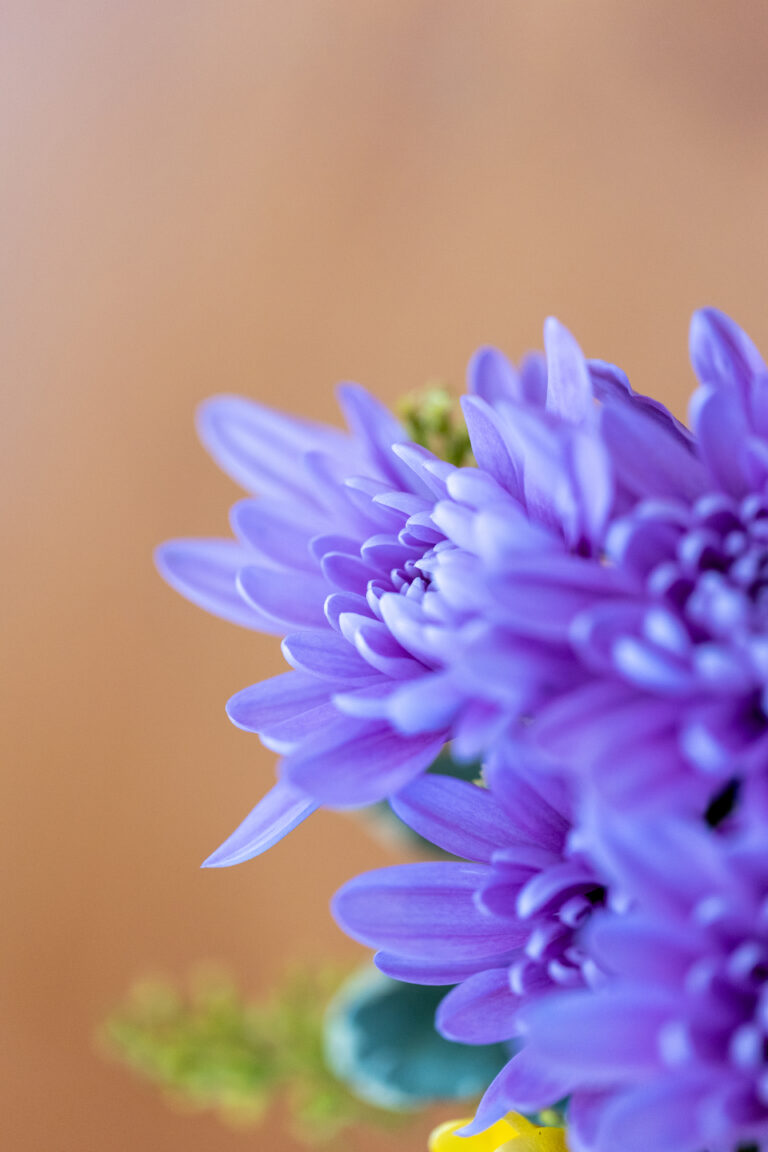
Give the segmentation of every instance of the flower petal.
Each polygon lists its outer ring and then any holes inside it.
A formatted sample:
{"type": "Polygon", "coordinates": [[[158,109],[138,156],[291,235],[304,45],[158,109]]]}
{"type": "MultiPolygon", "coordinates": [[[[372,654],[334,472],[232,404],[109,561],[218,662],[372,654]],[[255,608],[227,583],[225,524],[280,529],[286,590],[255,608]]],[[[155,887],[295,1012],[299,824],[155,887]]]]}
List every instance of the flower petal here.
{"type": "Polygon", "coordinates": [[[324,605],[329,589],[327,582],[320,574],[299,572],[288,573],[250,564],[240,570],[237,582],[240,592],[257,611],[282,626],[279,630],[284,632],[285,626],[297,628],[318,627],[325,623],[324,605]]]}
{"type": "Polygon", "coordinates": [[[283,781],[279,781],[251,812],[230,837],[204,862],[203,867],[225,867],[243,862],[266,851],[301,823],[316,810],[317,804],[305,794],[283,781]]]}
{"type": "Polygon", "coordinates": [[[211,613],[246,628],[273,633],[280,633],[283,629],[275,620],[245,599],[238,589],[237,582],[238,573],[252,558],[252,553],[236,542],[224,539],[177,539],[166,542],[155,550],[155,563],[160,573],[167,582],[187,599],[211,613]]]}
{"type": "Polygon", "coordinates": [[[389,410],[358,384],[347,383],[339,386],[337,392],[340,407],[353,434],[366,445],[368,459],[377,473],[397,487],[413,487],[406,481],[409,475],[392,452],[392,446],[407,440],[405,431],[389,410]]]}
{"type": "Polygon", "coordinates": [[[600,1110],[595,1146],[596,1152],[613,1152],[617,1147],[626,1152],[695,1152],[710,1144],[709,1133],[704,1130],[699,1119],[704,1102],[715,1086],[705,1074],[688,1076],[678,1075],[653,1081],[613,1096],[600,1110]]]}
{"type": "Polygon", "coordinates": [[[592,384],[586,361],[580,348],[573,336],[555,317],[548,317],[544,327],[544,337],[547,360],[548,381],[546,409],[570,423],[581,424],[593,414],[592,384]]]}
{"type": "Polygon", "coordinates": [[[659,1063],[659,1036],[664,1026],[679,1006],[679,993],[651,987],[647,989],[616,988],[551,994],[521,1008],[521,1020],[532,1051],[556,1075],[568,1077],[581,1086],[598,1088],[608,1085],[631,1083],[653,1075],[659,1063]]]}
{"type": "Polygon", "coordinates": [[[728,390],[736,390],[746,410],[748,404],[753,377],[766,374],[766,367],[760,353],[745,332],[723,312],[714,308],[704,308],[695,312],[691,321],[689,342],[691,362],[701,383],[728,390]]]}
{"type": "Polygon", "coordinates": [[[311,522],[302,523],[296,521],[296,510],[291,506],[285,506],[263,499],[246,499],[236,502],[230,512],[230,520],[234,533],[248,548],[253,550],[250,561],[259,560],[285,568],[317,572],[317,563],[309,550],[309,541],[317,533],[316,518],[311,522]]]}
{"type": "Polygon", "coordinates": [[[337,722],[330,725],[312,741],[311,746],[290,754],[283,762],[283,772],[295,785],[325,805],[347,808],[377,802],[401,788],[419,772],[429,766],[442,747],[443,738],[430,735],[407,738],[401,737],[385,724],[341,716],[337,722]]]}
{"type": "Polygon", "coordinates": [[[488,473],[510,494],[517,499],[522,499],[523,493],[522,471],[511,458],[506,444],[499,430],[493,411],[479,396],[464,396],[461,402],[473,452],[480,469],[488,473]]]}
{"type": "Polygon", "coordinates": [[[242,690],[231,697],[226,706],[228,716],[236,726],[246,731],[258,733],[272,725],[281,723],[328,701],[330,689],[328,684],[319,679],[300,672],[290,671],[257,683],[242,690]]]}
{"type": "Polygon", "coordinates": [[[520,386],[519,375],[511,363],[501,352],[491,347],[482,347],[475,352],[470,361],[467,372],[467,391],[478,396],[493,407],[501,401],[520,397],[520,386]]]}
{"type": "Polygon", "coordinates": [[[464,701],[464,695],[456,685],[451,674],[435,672],[430,675],[422,676],[412,680],[396,690],[389,698],[386,714],[393,727],[403,735],[413,735],[425,732],[445,732],[464,701]]]}
{"type": "Polygon", "coordinates": [[[462,1130],[462,1135],[470,1136],[482,1131],[511,1111],[534,1112],[556,1104],[570,1093],[573,1081],[558,1074],[542,1063],[526,1046],[512,1058],[487,1089],[478,1107],[475,1119],[462,1130]]]}
{"type": "Polygon", "coordinates": [[[390,800],[391,806],[400,819],[420,835],[453,855],[474,861],[489,863],[494,852],[510,844],[505,813],[489,790],[467,782],[447,776],[428,774],[412,782],[390,800]]]}
{"type": "Polygon", "coordinates": [[[344,683],[370,679],[377,674],[360,656],[354,647],[342,636],[327,628],[293,633],[286,636],[281,646],[284,657],[291,666],[314,676],[338,681],[344,683]]]}
{"type": "Polygon", "coordinates": [[[385,868],[356,877],[337,893],[332,903],[333,915],[344,931],[362,943],[413,958],[454,963],[492,955],[518,947],[528,932],[508,922],[501,923],[478,911],[473,895],[489,875],[490,869],[483,865],[429,862],[385,868]]]}
{"type": "Polygon", "coordinates": [[[743,449],[750,434],[746,416],[734,392],[712,387],[701,387],[691,401],[691,422],[698,436],[700,454],[716,484],[725,492],[733,496],[741,497],[749,491],[748,477],[745,473],[743,449]]]}
{"type": "Polygon", "coordinates": [[[282,497],[300,497],[302,501],[314,503],[312,490],[303,471],[302,460],[307,452],[321,449],[332,454],[354,457],[354,445],[344,434],[331,427],[292,417],[238,396],[223,395],[210,398],[199,407],[197,419],[198,433],[205,446],[220,467],[245,489],[255,494],[282,497]]]}
{"type": "Polygon", "coordinates": [[[468,978],[447,994],[440,1004],[436,1016],[436,1028],[445,1038],[467,1044],[485,1044],[508,1040],[517,1034],[516,1016],[521,1000],[510,989],[508,968],[486,970],[468,978]]]}
{"type": "Polygon", "coordinates": [[[485,956],[465,961],[453,961],[449,958],[437,960],[428,957],[414,958],[401,956],[395,953],[380,951],[374,955],[374,963],[379,970],[394,979],[429,986],[455,985],[479,972],[502,965],[508,964],[516,956],[515,952],[510,951],[490,957],[485,956]]]}

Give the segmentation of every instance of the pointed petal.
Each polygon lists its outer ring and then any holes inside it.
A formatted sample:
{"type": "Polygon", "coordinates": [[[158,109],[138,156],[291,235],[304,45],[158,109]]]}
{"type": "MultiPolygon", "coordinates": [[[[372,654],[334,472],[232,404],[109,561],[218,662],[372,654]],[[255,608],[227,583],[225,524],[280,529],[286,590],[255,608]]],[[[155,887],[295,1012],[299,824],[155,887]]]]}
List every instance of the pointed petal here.
{"type": "Polygon", "coordinates": [[[262,728],[258,734],[263,746],[283,756],[294,753],[307,743],[313,743],[338,717],[339,713],[331,699],[313,708],[275,724],[262,728]]]}
{"type": "Polygon", "coordinates": [[[482,347],[475,352],[470,361],[467,372],[467,391],[478,396],[492,406],[501,401],[520,397],[520,383],[518,374],[512,364],[501,352],[491,347],[482,347]]]}
{"type": "Polygon", "coordinates": [[[443,738],[430,735],[408,738],[401,737],[385,724],[342,716],[314,739],[309,746],[287,756],[283,763],[283,772],[295,785],[322,803],[336,807],[355,807],[376,802],[397,791],[433,761],[442,747],[443,738]]]}
{"type": "Polygon", "coordinates": [[[734,392],[702,386],[692,398],[690,418],[699,439],[701,456],[715,482],[724,492],[739,498],[749,491],[750,486],[744,467],[744,451],[749,435],[749,428],[746,415],[734,392]]]}
{"type": "Polygon", "coordinates": [[[679,498],[687,502],[695,499],[707,490],[708,484],[704,468],[685,442],[671,427],[660,422],[655,413],[644,412],[640,406],[623,403],[609,403],[602,408],[600,424],[603,439],[609,451],[616,479],[633,498],[659,497],[664,498],[679,498]]]}
{"type": "Polygon", "coordinates": [[[527,354],[521,362],[519,371],[520,379],[520,396],[523,401],[537,408],[545,408],[548,386],[546,357],[541,353],[536,351],[527,354]]]}
{"type": "Polygon", "coordinates": [[[613,1096],[600,1110],[595,1148],[600,1152],[620,1148],[624,1152],[696,1152],[710,1143],[710,1132],[704,1131],[700,1119],[703,1104],[715,1086],[706,1075],[694,1074],[665,1077],[613,1096]]]}
{"type": "Polygon", "coordinates": [[[482,957],[466,961],[456,961],[449,958],[437,960],[426,957],[416,959],[402,956],[390,952],[380,951],[374,955],[374,963],[379,970],[392,978],[405,982],[434,986],[457,984],[471,976],[490,967],[495,968],[511,961],[515,955],[512,951],[491,957],[482,957]]]}
{"type": "Polygon", "coordinates": [[[325,622],[324,605],[330,587],[321,574],[298,572],[289,573],[250,564],[239,571],[237,582],[240,591],[247,601],[260,613],[274,621],[272,630],[284,631],[286,626],[290,628],[306,628],[319,627],[325,622]],[[278,630],[277,624],[283,625],[278,630]]]}
{"type": "Polygon", "coordinates": [[[519,841],[533,843],[559,856],[562,852],[567,834],[570,829],[570,797],[562,785],[541,762],[541,755],[526,745],[509,747],[503,755],[491,756],[484,766],[484,777],[489,789],[503,810],[510,843],[519,841]]]}
{"type": "Polygon", "coordinates": [[[391,806],[400,819],[421,836],[453,855],[474,861],[490,863],[493,852],[510,844],[506,814],[489,790],[452,777],[428,774],[414,781],[390,800],[391,806]]]}
{"type": "Polygon", "coordinates": [[[764,361],[754,344],[743,330],[724,313],[714,308],[703,308],[694,313],[691,321],[689,342],[691,361],[701,384],[737,391],[745,408],[749,402],[751,384],[754,377],[764,375],[766,371],[764,361]]]}
{"type": "Polygon", "coordinates": [[[231,836],[204,862],[203,867],[225,867],[243,862],[262,853],[275,844],[307,818],[317,807],[316,803],[298,790],[280,780],[251,812],[231,836]]]}
{"type": "Polygon", "coordinates": [[[318,678],[291,670],[245,688],[231,697],[226,706],[227,713],[233,724],[246,731],[258,733],[272,725],[281,723],[327,702],[329,698],[329,685],[318,678]]]}
{"type": "Polygon", "coordinates": [[[588,361],[594,394],[604,404],[615,403],[628,405],[630,410],[656,422],[661,432],[668,436],[672,436],[692,454],[694,447],[694,438],[688,428],[675,418],[669,410],[660,402],[633,390],[625,373],[615,365],[599,360],[592,359],[588,361]]]}
{"type": "Polygon", "coordinates": [[[281,497],[291,496],[313,501],[311,488],[303,471],[302,460],[307,452],[321,449],[337,455],[349,455],[349,441],[336,429],[296,418],[237,396],[220,395],[210,398],[199,407],[197,421],[198,433],[208,451],[221,468],[245,489],[256,494],[281,497]]]}
{"type": "Polygon", "coordinates": [[[283,630],[278,623],[244,598],[238,590],[237,577],[243,566],[252,560],[252,552],[236,542],[224,539],[179,539],[166,542],[155,550],[155,562],[159,572],[172,587],[187,599],[211,613],[243,627],[270,633],[278,633],[283,630]]]}
{"type": "Polygon", "coordinates": [[[523,491],[522,474],[511,458],[504,440],[500,432],[493,412],[483,400],[474,396],[464,396],[461,402],[473,452],[479,468],[487,472],[510,494],[517,499],[522,499],[523,491]]]}
{"type": "Polygon", "coordinates": [[[510,989],[508,968],[486,970],[468,978],[451,991],[441,1002],[437,1011],[435,1023],[437,1029],[445,1038],[467,1044],[486,1044],[509,1040],[517,1034],[516,1016],[521,1001],[510,989]]]}
{"type": "Polygon", "coordinates": [[[599,1088],[607,1084],[631,1083],[653,1075],[659,1064],[659,1037],[664,1026],[679,1008],[679,993],[651,986],[647,989],[615,988],[552,994],[521,1008],[521,1020],[531,1048],[553,1073],[568,1077],[581,1086],[599,1088]]]}
{"type": "Polygon", "coordinates": [[[498,619],[521,634],[535,636],[554,641],[566,641],[575,616],[596,603],[633,593],[635,589],[621,572],[579,557],[549,552],[544,555],[524,554],[508,559],[498,577],[490,577],[489,586],[498,619]]]}
{"type": "Polygon", "coordinates": [[[474,894],[491,873],[487,866],[458,863],[436,863],[430,862],[385,868],[356,877],[338,892],[332,902],[333,915],[344,930],[361,943],[414,958],[455,963],[493,955],[517,947],[528,934],[516,925],[498,921],[479,912],[474,900],[474,894]]]}
{"type": "Polygon", "coordinates": [[[583,538],[595,545],[602,541],[614,497],[614,489],[611,459],[602,439],[597,435],[577,430],[570,436],[567,446],[567,457],[572,491],[578,516],[577,529],[572,538],[572,544],[577,545],[583,538]]]}
{"type": "Polygon", "coordinates": [[[365,446],[367,457],[377,474],[399,487],[411,488],[410,484],[403,482],[406,475],[397,459],[392,452],[392,445],[408,440],[405,431],[389,410],[358,384],[348,383],[339,386],[337,390],[338,401],[353,435],[365,446]]]}
{"type": "Polygon", "coordinates": [[[502,1070],[488,1088],[479,1105],[474,1121],[461,1130],[461,1135],[470,1136],[483,1131],[510,1111],[534,1112],[556,1104],[571,1092],[573,1081],[559,1076],[547,1067],[527,1048],[522,1048],[502,1070]]]}
{"type": "Polygon", "coordinates": [[[594,410],[591,379],[585,358],[579,346],[569,331],[552,316],[545,321],[544,335],[548,372],[546,409],[570,423],[579,424],[591,417],[594,410]]]}
{"type": "Polygon", "coordinates": [[[369,680],[377,674],[360,656],[353,645],[338,633],[327,626],[323,629],[291,633],[284,638],[281,646],[284,657],[291,666],[314,676],[339,682],[339,688],[342,683],[363,680],[369,680]]]}
{"type": "Polygon", "coordinates": [[[706,948],[706,939],[702,940],[703,931],[688,919],[679,924],[673,920],[668,923],[650,918],[644,919],[636,913],[616,917],[606,912],[592,916],[585,935],[589,952],[604,969],[626,978],[655,983],[677,981],[683,987],[685,976],[696,957],[697,949],[706,948]]]}
{"type": "Polygon", "coordinates": [[[465,695],[458,689],[450,673],[433,673],[410,681],[390,695],[386,714],[393,727],[403,735],[414,735],[425,732],[445,732],[465,699],[465,695]]]}
{"type": "Polygon", "coordinates": [[[295,509],[262,499],[245,499],[236,503],[230,511],[230,521],[236,536],[249,548],[253,550],[250,561],[261,559],[284,568],[317,571],[317,563],[310,552],[309,542],[317,532],[317,512],[308,523],[297,522],[295,509]]]}

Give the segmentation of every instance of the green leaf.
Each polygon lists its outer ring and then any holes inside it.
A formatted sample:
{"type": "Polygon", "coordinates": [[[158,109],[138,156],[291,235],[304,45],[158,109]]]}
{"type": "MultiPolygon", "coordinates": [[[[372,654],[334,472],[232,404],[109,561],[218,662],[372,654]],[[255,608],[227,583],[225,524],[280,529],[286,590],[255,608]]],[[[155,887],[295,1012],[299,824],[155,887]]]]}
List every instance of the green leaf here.
{"type": "Polygon", "coordinates": [[[469,1046],[450,1042],[439,1035],[434,1028],[435,1010],[448,989],[399,983],[367,967],[346,982],[328,1009],[325,1031],[326,1061],[333,1071],[361,1099],[380,1107],[405,1110],[419,1108],[438,1100],[466,1099],[479,1095],[510,1057],[506,1045],[469,1046]]]}

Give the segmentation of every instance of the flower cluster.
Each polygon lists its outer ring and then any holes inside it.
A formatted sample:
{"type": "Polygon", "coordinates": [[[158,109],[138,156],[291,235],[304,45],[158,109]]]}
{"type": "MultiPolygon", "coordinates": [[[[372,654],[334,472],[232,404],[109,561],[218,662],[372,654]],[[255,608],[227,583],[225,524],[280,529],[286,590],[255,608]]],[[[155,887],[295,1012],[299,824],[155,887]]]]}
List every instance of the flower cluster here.
{"type": "Polygon", "coordinates": [[[358,807],[388,798],[400,819],[455,859],[388,868],[354,879],[337,895],[333,912],[347,932],[376,949],[379,968],[401,981],[453,986],[438,1009],[438,1030],[465,1043],[514,1042],[518,1050],[488,1089],[465,1136],[480,1134],[512,1111],[534,1112],[567,1100],[572,1152],[727,1152],[768,1146],[768,371],[750,339],[722,313],[697,312],[691,327],[691,359],[699,380],[688,430],[657,402],[636,393],[618,367],[585,357],[571,335],[553,319],[545,325],[545,356],[531,356],[518,370],[492,348],[474,355],[462,404],[475,465],[446,461],[410,441],[395,420],[362,390],[349,385],[340,392],[348,434],[289,418],[234,398],[213,399],[202,411],[200,433],[217,461],[255,495],[233,508],[234,540],[171,542],[158,553],[162,574],[191,600],[239,624],[281,634],[290,672],[241,691],[228,705],[230,718],[282,755],[277,785],[207,863],[234,864],[271,846],[319,806],[358,807]],[[483,761],[476,784],[423,773],[448,741],[455,757],[483,761]]]}

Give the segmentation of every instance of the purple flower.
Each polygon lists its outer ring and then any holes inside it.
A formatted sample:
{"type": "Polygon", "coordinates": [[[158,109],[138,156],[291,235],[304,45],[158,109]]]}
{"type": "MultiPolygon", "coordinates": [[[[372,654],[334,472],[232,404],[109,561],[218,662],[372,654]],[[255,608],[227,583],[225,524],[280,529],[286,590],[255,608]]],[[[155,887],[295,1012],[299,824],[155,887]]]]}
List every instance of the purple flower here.
{"type": "MultiPolygon", "coordinates": [[[[605,890],[587,857],[570,846],[571,802],[562,783],[519,749],[513,763],[495,756],[484,770],[488,788],[445,777],[427,775],[411,783],[391,802],[398,815],[418,833],[461,860],[410,864],[381,869],[352,879],[334,898],[333,912],[341,927],[360,942],[376,948],[375,965],[393,978],[424,984],[456,984],[439,1006],[435,1025],[446,1038],[476,1045],[514,1039],[520,1035],[519,1010],[564,988],[584,988],[601,977],[579,940],[584,926],[605,898],[605,890]]],[[[488,1089],[471,1130],[481,1130],[514,1108],[531,1110],[557,1102],[564,1094],[564,1082],[525,1048],[511,1060],[488,1089]]]]}
{"type": "Polygon", "coordinates": [[[402,736],[376,714],[378,701],[395,686],[413,682],[430,673],[429,663],[399,643],[383,620],[381,601],[387,594],[408,604],[427,597],[428,582],[421,573],[433,550],[446,544],[429,516],[436,498],[445,494],[444,472],[452,470],[415,445],[402,443],[406,437],[395,419],[362,389],[350,384],[340,389],[340,402],[352,434],[283,415],[237,397],[217,397],[202,406],[199,433],[212,456],[234,479],[261,498],[242,500],[231,509],[235,540],[173,540],[157,550],[158,569],[173,587],[205,609],[243,626],[285,635],[281,649],[294,670],[244,689],[227,703],[229,718],[283,756],[279,782],[207,863],[213,867],[240,862],[268,848],[324,803],[340,807],[370,804],[400,787],[433,761],[444,741],[443,732],[402,736]]]}
{"type": "Polygon", "coordinates": [[[702,1152],[732,1152],[739,1147],[763,1147],[768,1137],[768,861],[764,824],[722,836],[690,823],[633,821],[603,823],[600,836],[602,863],[632,906],[629,912],[599,911],[586,928],[584,945],[608,975],[601,985],[586,992],[556,993],[522,1009],[527,1051],[573,1094],[569,1115],[569,1143],[575,1152],[702,1152]]]}
{"type": "Polygon", "coordinates": [[[201,437],[229,474],[262,497],[237,503],[231,517],[237,540],[173,541],[159,551],[159,568],[172,584],[201,605],[242,625],[284,633],[283,650],[294,671],[244,690],[228,703],[231,719],[283,755],[278,785],[208,863],[231,864],[263,851],[320,805],[361,806],[395,793],[426,767],[447,739],[463,758],[487,754],[504,743],[533,740],[548,754],[596,777],[619,804],[652,802],[701,811],[736,772],[749,774],[764,755],[760,563],[762,506],[747,485],[761,474],[758,354],[718,313],[704,313],[695,322],[695,360],[707,385],[695,408],[701,448],[661,405],[634,394],[618,368],[585,359],[571,335],[552,319],[545,326],[546,363],[531,357],[519,374],[499,353],[485,348],[473,358],[465,413],[478,468],[455,468],[403,439],[398,423],[361,389],[347,385],[340,397],[353,435],[293,419],[231,397],[213,400],[202,410],[201,437]],[[744,466],[733,476],[713,445],[711,406],[745,437],[744,466]]]}
{"type": "MultiPolygon", "coordinates": [[[[599,361],[586,363],[561,329],[550,342],[548,387],[543,405],[496,391],[493,409],[479,394],[465,400],[465,411],[480,474],[463,470],[447,479],[450,502],[438,503],[432,518],[456,547],[436,554],[430,567],[432,585],[455,610],[472,605],[472,623],[453,639],[442,675],[458,698],[452,727],[459,738],[475,716],[474,751],[479,753],[505,737],[530,739],[543,751],[593,779],[618,808],[653,806],[700,813],[732,779],[759,780],[768,758],[768,373],[750,340],[724,315],[709,309],[694,316],[691,355],[702,384],[692,403],[693,436],[655,402],[633,394],[620,371],[599,361]]],[[[407,724],[392,712],[401,731],[427,731],[428,713],[407,724]]]]}
{"type": "MultiPolygon", "coordinates": [[[[552,702],[538,717],[538,740],[556,756],[595,773],[621,804],[673,793],[688,806],[710,797],[733,777],[745,778],[748,787],[768,762],[768,494],[768,377],[763,361],[746,335],[721,313],[708,309],[693,316],[690,353],[701,384],[690,405],[696,448],[661,466],[655,491],[612,525],[605,542],[606,562],[629,582],[626,595],[592,605],[571,622],[570,638],[591,676],[579,689],[552,702]],[[628,760],[620,751],[630,745],[628,760]]],[[[610,425],[603,432],[611,441],[610,425]]]]}
{"type": "MultiPolygon", "coordinates": [[[[565,643],[551,644],[549,635],[498,628],[493,606],[497,590],[485,578],[497,560],[513,552],[522,565],[543,556],[568,598],[575,556],[578,603],[611,594],[616,576],[602,564],[577,558],[598,557],[614,494],[609,460],[600,438],[589,369],[574,339],[554,320],[544,329],[548,358],[530,357],[520,373],[492,349],[478,352],[471,365],[468,409],[475,452],[498,476],[477,468],[456,468],[404,439],[398,422],[360,388],[345,385],[339,397],[352,434],[286,417],[239,398],[216,398],[202,408],[199,432],[212,455],[232,477],[261,497],[236,503],[231,518],[236,540],[173,540],[158,551],[158,568],[170,583],[194,602],[240,625],[286,634],[282,649],[294,671],[245,689],[228,703],[229,718],[283,756],[278,784],[207,864],[239,863],[272,845],[320,805],[360,807],[392,794],[428,766],[447,739],[461,756],[488,750],[519,717],[578,683],[585,673],[565,643]],[[501,457],[500,428],[517,430],[519,458],[501,457]],[[501,691],[491,702],[483,697],[491,680],[501,691]],[[505,670],[503,683],[494,674],[500,659],[505,670]]],[[[538,618],[551,615],[545,603],[538,618]]]]}

